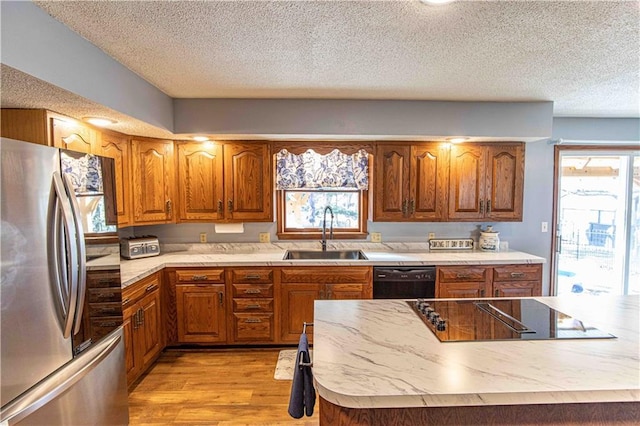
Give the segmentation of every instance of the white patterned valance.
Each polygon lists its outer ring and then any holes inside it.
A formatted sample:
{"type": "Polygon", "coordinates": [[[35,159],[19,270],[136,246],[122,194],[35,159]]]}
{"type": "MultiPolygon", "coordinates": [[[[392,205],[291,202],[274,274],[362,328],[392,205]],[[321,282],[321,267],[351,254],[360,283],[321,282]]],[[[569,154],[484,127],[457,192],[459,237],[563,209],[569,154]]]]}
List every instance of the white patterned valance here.
{"type": "Polygon", "coordinates": [[[362,149],[353,154],[345,154],[336,149],[325,155],[319,154],[310,149],[303,153],[298,155],[284,149],[276,154],[276,186],[278,190],[308,188],[356,188],[362,190],[368,190],[368,153],[362,149]]]}

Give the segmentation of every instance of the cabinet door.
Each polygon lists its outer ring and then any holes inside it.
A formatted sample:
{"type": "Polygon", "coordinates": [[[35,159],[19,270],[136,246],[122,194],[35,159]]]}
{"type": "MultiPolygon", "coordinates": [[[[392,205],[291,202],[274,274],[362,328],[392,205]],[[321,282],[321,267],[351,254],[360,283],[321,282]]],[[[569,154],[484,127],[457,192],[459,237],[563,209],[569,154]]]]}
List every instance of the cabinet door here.
{"type": "Polygon", "coordinates": [[[494,220],[522,220],[524,168],[524,144],[506,145],[487,146],[487,194],[485,202],[485,217],[494,220]]]}
{"type": "Polygon", "coordinates": [[[142,326],[139,330],[139,341],[141,352],[142,363],[144,369],[152,362],[162,349],[161,337],[162,329],[160,309],[160,293],[158,287],[145,296],[139,303],[142,326]]]}
{"type": "Polygon", "coordinates": [[[475,298],[488,297],[487,287],[485,282],[460,282],[458,283],[447,283],[438,285],[436,297],[439,298],[475,298]]]}
{"type": "Polygon", "coordinates": [[[92,153],[99,148],[97,138],[98,140],[97,132],[90,128],[72,120],[63,120],[55,117],[51,117],[52,144],[54,147],[86,153],[92,153]]]}
{"type": "Polygon", "coordinates": [[[447,200],[448,154],[448,150],[444,148],[442,144],[432,143],[415,145],[411,149],[411,167],[409,213],[414,220],[424,220],[435,221],[444,220],[446,216],[447,200]]]}
{"type": "Polygon", "coordinates": [[[541,286],[539,281],[506,281],[502,282],[493,282],[493,297],[528,297],[541,296],[541,286]]]}
{"type": "Polygon", "coordinates": [[[235,221],[273,221],[271,165],[269,144],[261,142],[253,142],[251,143],[230,143],[224,145],[224,175],[226,192],[225,213],[227,219],[235,221]]]}
{"type": "MultiPolygon", "coordinates": [[[[297,343],[302,332],[304,322],[313,322],[314,318],[314,301],[322,298],[323,284],[314,284],[310,283],[304,284],[283,284],[281,286],[282,299],[281,304],[281,338],[283,343],[297,343]]],[[[312,334],[309,334],[310,341],[312,341],[312,334]]]]}
{"type": "Polygon", "coordinates": [[[324,290],[323,298],[326,299],[338,300],[357,299],[365,299],[369,298],[367,294],[367,284],[326,284],[324,290]]]}
{"type": "Polygon", "coordinates": [[[177,144],[178,172],[178,186],[177,184],[179,210],[178,221],[184,222],[189,221],[219,220],[224,218],[223,167],[222,145],[209,142],[205,143],[188,142],[177,144]]]}
{"type": "Polygon", "coordinates": [[[100,155],[114,159],[115,168],[116,202],[116,207],[118,226],[123,227],[131,225],[131,213],[130,215],[131,203],[130,159],[131,157],[129,143],[127,138],[110,134],[104,133],[101,140],[101,146],[100,155]]]}
{"type": "Polygon", "coordinates": [[[141,367],[140,356],[136,354],[136,350],[137,346],[135,340],[137,329],[138,327],[136,314],[138,307],[137,303],[123,310],[123,330],[125,350],[125,362],[127,378],[127,381],[130,385],[135,380],[141,367]]]}
{"type": "Polygon", "coordinates": [[[178,341],[182,343],[216,343],[226,341],[226,333],[224,284],[185,285],[181,284],[176,286],[177,321],[178,329],[178,341]]]}
{"type": "Polygon", "coordinates": [[[409,204],[408,196],[410,176],[411,150],[409,146],[397,144],[380,144],[376,146],[375,155],[374,204],[373,221],[400,221],[407,220],[409,204]]]}
{"type": "Polygon", "coordinates": [[[484,146],[460,144],[451,146],[450,159],[449,202],[448,218],[459,220],[475,220],[484,218],[485,200],[485,177],[486,163],[484,146]]]}
{"type": "Polygon", "coordinates": [[[134,222],[141,223],[165,223],[171,221],[173,217],[172,197],[174,177],[173,156],[173,142],[158,140],[132,140],[133,192],[134,222]]]}

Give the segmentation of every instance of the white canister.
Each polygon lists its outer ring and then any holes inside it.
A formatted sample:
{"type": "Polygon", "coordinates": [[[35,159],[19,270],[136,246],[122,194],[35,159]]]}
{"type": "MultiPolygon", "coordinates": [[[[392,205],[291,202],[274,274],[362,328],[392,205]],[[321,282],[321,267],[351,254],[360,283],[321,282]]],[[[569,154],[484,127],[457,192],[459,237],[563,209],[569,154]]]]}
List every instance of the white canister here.
{"type": "Polygon", "coordinates": [[[498,251],[500,243],[499,236],[499,232],[493,230],[491,226],[487,226],[487,230],[480,230],[479,246],[482,251],[498,251]]]}

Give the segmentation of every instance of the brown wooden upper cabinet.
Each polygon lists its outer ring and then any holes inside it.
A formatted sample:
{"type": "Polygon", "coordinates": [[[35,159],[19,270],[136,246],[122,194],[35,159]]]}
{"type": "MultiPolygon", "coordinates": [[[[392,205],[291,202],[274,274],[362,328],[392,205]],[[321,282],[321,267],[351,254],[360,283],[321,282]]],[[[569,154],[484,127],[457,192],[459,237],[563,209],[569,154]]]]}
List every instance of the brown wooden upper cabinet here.
{"type": "Polygon", "coordinates": [[[397,143],[382,143],[376,145],[375,156],[375,181],[373,221],[441,221],[446,219],[448,160],[448,150],[446,144],[436,143],[419,143],[408,145],[397,143]]]}
{"type": "Polygon", "coordinates": [[[488,143],[486,144],[456,144],[451,146],[450,159],[449,204],[448,219],[454,221],[522,221],[524,166],[524,153],[525,149],[523,143],[488,143]]]}
{"type": "Polygon", "coordinates": [[[265,142],[213,142],[205,143],[177,142],[178,169],[179,213],[178,221],[183,222],[208,220],[219,221],[272,221],[273,217],[270,151],[269,144],[265,142]]]}
{"type": "Polygon", "coordinates": [[[131,139],[132,163],[133,222],[143,224],[171,222],[174,217],[173,198],[174,186],[173,141],[166,140],[150,139],[131,139]]]}
{"type": "Polygon", "coordinates": [[[123,227],[132,225],[131,210],[131,203],[130,158],[131,158],[129,141],[126,136],[109,133],[103,133],[101,139],[101,148],[99,154],[100,155],[114,159],[115,170],[116,200],[118,226],[123,227]]]}
{"type": "Polygon", "coordinates": [[[14,139],[86,153],[100,154],[100,132],[86,124],[53,112],[42,109],[2,109],[2,120],[1,124],[2,136],[14,139]]]}

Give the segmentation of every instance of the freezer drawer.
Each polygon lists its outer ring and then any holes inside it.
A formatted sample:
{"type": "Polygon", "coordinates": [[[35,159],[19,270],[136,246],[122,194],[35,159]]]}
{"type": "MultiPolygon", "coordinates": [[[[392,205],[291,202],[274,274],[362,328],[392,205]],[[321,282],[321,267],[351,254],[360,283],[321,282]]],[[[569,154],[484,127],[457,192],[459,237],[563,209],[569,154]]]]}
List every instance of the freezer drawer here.
{"type": "Polygon", "coordinates": [[[129,420],[127,387],[124,363],[124,341],[121,327],[102,341],[92,347],[7,406],[3,408],[0,416],[3,426],[17,424],[22,426],[35,425],[127,425],[129,420]]]}

